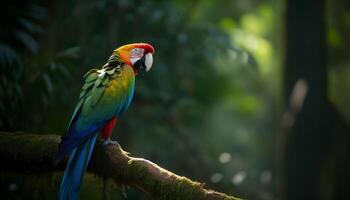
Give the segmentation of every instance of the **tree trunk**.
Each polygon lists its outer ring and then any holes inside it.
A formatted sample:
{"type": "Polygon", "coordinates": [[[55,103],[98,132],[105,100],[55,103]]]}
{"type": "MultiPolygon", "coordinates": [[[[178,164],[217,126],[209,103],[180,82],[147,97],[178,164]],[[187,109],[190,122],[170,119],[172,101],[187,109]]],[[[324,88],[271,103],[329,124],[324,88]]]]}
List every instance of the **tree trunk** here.
{"type": "Polygon", "coordinates": [[[283,120],[286,135],[285,136],[284,178],[285,186],[284,190],[286,199],[291,200],[299,200],[322,199],[320,195],[320,184],[321,170],[325,161],[326,153],[330,150],[332,121],[330,115],[330,107],[327,95],[327,70],[326,47],[325,24],[325,0],[287,0],[286,21],[286,53],[284,77],[284,92],[286,111],[283,120]]]}

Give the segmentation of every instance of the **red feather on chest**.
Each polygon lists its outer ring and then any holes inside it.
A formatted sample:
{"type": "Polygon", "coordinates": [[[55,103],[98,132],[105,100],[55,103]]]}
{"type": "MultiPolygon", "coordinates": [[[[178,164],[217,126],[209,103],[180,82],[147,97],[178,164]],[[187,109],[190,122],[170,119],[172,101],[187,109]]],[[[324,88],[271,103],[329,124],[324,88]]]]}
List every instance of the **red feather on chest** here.
{"type": "Polygon", "coordinates": [[[115,118],[114,116],[113,118],[109,120],[106,124],[101,130],[101,135],[103,139],[105,139],[109,138],[112,134],[113,129],[116,124],[117,120],[116,116],[115,118]]]}

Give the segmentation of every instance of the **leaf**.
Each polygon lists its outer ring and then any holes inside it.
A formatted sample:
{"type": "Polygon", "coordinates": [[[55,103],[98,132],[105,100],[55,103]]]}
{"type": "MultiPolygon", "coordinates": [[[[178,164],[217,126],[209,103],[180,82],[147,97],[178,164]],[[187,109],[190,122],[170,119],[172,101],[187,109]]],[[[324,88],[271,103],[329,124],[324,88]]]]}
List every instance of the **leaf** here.
{"type": "Polygon", "coordinates": [[[35,4],[30,4],[28,9],[25,13],[26,16],[39,20],[43,20],[47,18],[47,12],[45,8],[37,5],[35,4]]]}
{"type": "Polygon", "coordinates": [[[41,27],[30,20],[29,20],[25,18],[22,17],[18,18],[19,25],[20,24],[21,24],[23,28],[27,29],[29,32],[34,33],[43,33],[44,31],[41,27]]]}
{"type": "Polygon", "coordinates": [[[61,63],[57,63],[59,72],[61,72],[61,73],[65,78],[69,78],[71,75],[67,68],[67,66],[61,63]]]}
{"type": "Polygon", "coordinates": [[[16,31],[13,33],[14,37],[18,39],[20,43],[22,43],[29,51],[33,53],[37,53],[39,49],[39,46],[36,40],[29,34],[22,31],[16,31]]]}
{"type": "Polygon", "coordinates": [[[50,77],[47,73],[44,73],[43,76],[44,82],[45,80],[45,85],[50,95],[51,93],[52,95],[53,89],[53,84],[50,77]]]}
{"type": "Polygon", "coordinates": [[[66,49],[57,54],[56,58],[77,58],[79,56],[80,48],[81,47],[73,47],[66,49]]]}
{"type": "Polygon", "coordinates": [[[14,64],[18,64],[20,61],[20,59],[18,53],[11,47],[5,44],[1,43],[0,44],[0,62],[1,66],[5,66],[14,64]]]}
{"type": "Polygon", "coordinates": [[[49,64],[51,70],[55,71],[57,67],[55,62],[53,62],[49,64]]]}
{"type": "Polygon", "coordinates": [[[15,89],[17,94],[20,99],[23,99],[24,97],[22,89],[20,85],[18,84],[16,84],[14,89],[15,89]]]}

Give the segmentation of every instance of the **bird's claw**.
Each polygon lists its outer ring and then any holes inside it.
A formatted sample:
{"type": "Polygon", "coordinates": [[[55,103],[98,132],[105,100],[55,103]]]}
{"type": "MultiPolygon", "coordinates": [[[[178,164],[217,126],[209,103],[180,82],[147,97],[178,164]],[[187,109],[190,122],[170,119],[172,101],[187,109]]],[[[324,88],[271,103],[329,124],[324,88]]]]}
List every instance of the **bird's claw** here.
{"type": "Polygon", "coordinates": [[[110,145],[115,145],[120,147],[119,143],[116,141],[114,141],[109,138],[103,141],[103,146],[110,145]]]}

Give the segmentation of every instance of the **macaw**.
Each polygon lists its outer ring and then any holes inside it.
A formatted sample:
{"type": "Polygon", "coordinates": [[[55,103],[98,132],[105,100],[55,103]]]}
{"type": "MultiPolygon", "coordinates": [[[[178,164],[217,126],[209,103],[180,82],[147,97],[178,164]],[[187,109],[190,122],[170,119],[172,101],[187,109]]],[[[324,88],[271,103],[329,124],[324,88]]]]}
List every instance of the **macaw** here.
{"type": "Polygon", "coordinates": [[[84,75],[84,84],[80,93],[79,101],[75,108],[67,129],[67,132],[59,145],[55,163],[57,164],[66,154],[70,154],[69,158],[62,180],[58,196],[58,200],[74,200],[79,199],[79,191],[83,176],[88,164],[99,130],[104,141],[102,145],[115,144],[119,143],[110,139],[112,131],[117,122],[117,120],[128,108],[133,97],[135,84],[135,76],[139,73],[148,72],[152,66],[153,60],[154,49],[150,44],[144,43],[135,43],[122,46],[114,50],[107,62],[101,69],[92,69],[84,75]]]}

